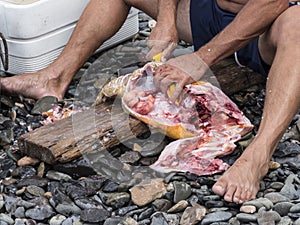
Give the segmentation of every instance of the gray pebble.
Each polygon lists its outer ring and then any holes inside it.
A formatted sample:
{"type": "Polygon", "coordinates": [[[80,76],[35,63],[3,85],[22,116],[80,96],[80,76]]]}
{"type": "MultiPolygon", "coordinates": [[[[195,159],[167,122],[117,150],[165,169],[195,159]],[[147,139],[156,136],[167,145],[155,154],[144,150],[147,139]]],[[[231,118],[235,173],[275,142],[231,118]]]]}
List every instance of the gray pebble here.
{"type": "Polygon", "coordinates": [[[121,217],[109,217],[111,218],[107,218],[104,223],[103,225],[119,225],[123,218],[121,217]]]}
{"type": "Polygon", "coordinates": [[[274,224],[274,225],[281,220],[281,216],[275,211],[271,210],[270,211],[266,211],[265,208],[260,208],[258,212],[257,221],[259,225],[274,224]]]}
{"type": "Polygon", "coordinates": [[[274,192],[266,194],[265,195],[264,197],[268,199],[274,204],[275,204],[279,202],[285,202],[289,201],[289,198],[288,198],[284,196],[278,192],[274,192]]]}
{"type": "Polygon", "coordinates": [[[86,222],[97,223],[105,221],[110,215],[110,214],[107,210],[94,208],[90,208],[92,209],[85,209],[81,212],[80,217],[82,221],[86,222]]]}
{"type": "Polygon", "coordinates": [[[280,216],[284,216],[288,215],[289,211],[290,213],[290,209],[293,205],[294,207],[294,204],[289,202],[280,202],[276,204],[275,203],[273,210],[274,210],[279,213],[280,216]]]}
{"type": "Polygon", "coordinates": [[[293,213],[299,213],[300,211],[300,203],[298,203],[294,205],[290,208],[290,212],[293,213]]]}
{"type": "Polygon", "coordinates": [[[59,181],[63,180],[64,181],[68,181],[72,179],[71,176],[68,175],[63,173],[51,170],[47,172],[46,177],[49,179],[59,181]]]}
{"type": "Polygon", "coordinates": [[[258,209],[262,207],[264,207],[268,210],[272,208],[273,208],[273,204],[269,199],[265,198],[259,198],[257,199],[256,199],[243,203],[243,205],[252,205],[256,207],[258,209]]]}
{"type": "Polygon", "coordinates": [[[29,209],[25,212],[25,216],[35,220],[42,220],[47,219],[54,215],[54,212],[51,206],[47,205],[38,205],[31,209],[29,209]]]}
{"type": "Polygon", "coordinates": [[[27,192],[35,196],[43,196],[45,193],[45,191],[41,188],[37,186],[33,185],[29,185],[31,186],[27,186],[26,189],[27,192]]]}
{"type": "Polygon", "coordinates": [[[66,218],[64,215],[56,215],[52,217],[49,222],[49,225],[61,225],[66,218]]]}
{"type": "Polygon", "coordinates": [[[300,225],[300,218],[298,218],[298,219],[294,221],[293,225],[300,225]]]}
{"type": "Polygon", "coordinates": [[[279,190],[285,185],[281,182],[274,182],[270,184],[270,188],[272,188],[276,190],[279,190]]]}
{"type": "Polygon", "coordinates": [[[74,215],[72,214],[79,215],[81,213],[81,209],[73,203],[68,203],[70,204],[64,203],[66,204],[58,204],[56,208],[56,211],[61,214],[67,216],[74,215]]]}
{"type": "Polygon", "coordinates": [[[232,213],[223,211],[218,211],[220,212],[216,212],[208,214],[204,217],[201,223],[201,225],[208,225],[214,222],[222,222],[227,221],[233,216],[232,213]]]}
{"type": "Polygon", "coordinates": [[[23,207],[18,207],[13,214],[16,218],[24,218],[25,216],[25,208],[23,207]]]}
{"type": "Polygon", "coordinates": [[[172,205],[171,201],[170,201],[166,199],[156,199],[156,200],[152,202],[152,205],[155,211],[160,211],[164,212],[171,208],[172,206],[172,205]]]}
{"type": "Polygon", "coordinates": [[[1,213],[0,216],[0,221],[5,222],[7,224],[11,225],[15,222],[14,221],[10,216],[3,213],[1,213]]]}
{"type": "Polygon", "coordinates": [[[0,210],[3,208],[4,204],[4,198],[2,194],[0,194],[0,210]]]}
{"type": "Polygon", "coordinates": [[[100,196],[102,200],[106,205],[111,206],[115,208],[119,208],[127,204],[130,200],[130,195],[126,192],[117,192],[113,193],[100,193],[100,196]]]}
{"type": "Polygon", "coordinates": [[[293,223],[292,219],[287,216],[282,217],[281,220],[276,224],[279,225],[292,225],[293,223]]]}
{"type": "Polygon", "coordinates": [[[191,194],[191,187],[187,183],[175,181],[173,183],[175,192],[174,193],[174,203],[178,203],[179,201],[187,199],[191,194]]]}
{"type": "Polygon", "coordinates": [[[236,215],[236,218],[241,222],[246,222],[244,223],[252,222],[256,222],[257,220],[257,214],[250,214],[244,213],[240,213],[236,215]]]}

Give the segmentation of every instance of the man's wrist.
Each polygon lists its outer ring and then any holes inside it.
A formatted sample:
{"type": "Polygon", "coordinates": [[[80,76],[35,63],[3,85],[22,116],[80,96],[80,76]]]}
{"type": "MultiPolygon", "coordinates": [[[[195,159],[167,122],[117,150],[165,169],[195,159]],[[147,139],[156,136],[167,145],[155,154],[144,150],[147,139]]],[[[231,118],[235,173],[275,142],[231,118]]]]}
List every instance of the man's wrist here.
{"type": "Polygon", "coordinates": [[[216,49],[211,46],[203,45],[200,49],[193,53],[201,59],[204,63],[208,65],[208,67],[212,66],[213,64],[217,62],[217,53],[216,49]]]}

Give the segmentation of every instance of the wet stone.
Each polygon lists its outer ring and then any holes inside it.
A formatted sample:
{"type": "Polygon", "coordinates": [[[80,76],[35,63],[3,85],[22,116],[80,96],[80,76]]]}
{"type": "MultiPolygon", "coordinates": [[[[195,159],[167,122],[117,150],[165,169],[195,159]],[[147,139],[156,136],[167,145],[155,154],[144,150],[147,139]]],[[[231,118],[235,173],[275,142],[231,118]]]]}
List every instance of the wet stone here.
{"type": "Polygon", "coordinates": [[[256,222],[257,220],[257,214],[252,214],[240,213],[236,215],[237,218],[240,222],[245,223],[256,222]]]}
{"type": "Polygon", "coordinates": [[[79,198],[74,201],[76,205],[80,207],[81,209],[98,208],[103,208],[103,207],[100,202],[97,201],[93,199],[89,198],[79,198]]]}
{"type": "Polygon", "coordinates": [[[280,142],[277,147],[275,152],[274,153],[274,157],[282,158],[283,157],[287,157],[287,156],[300,154],[300,145],[296,144],[297,143],[285,142],[280,142]]]}
{"type": "Polygon", "coordinates": [[[110,215],[111,214],[107,211],[103,209],[92,208],[90,209],[85,209],[81,212],[80,217],[84,222],[87,222],[96,223],[105,221],[110,215]]]}
{"type": "Polygon", "coordinates": [[[197,204],[198,203],[193,203],[193,206],[191,207],[187,207],[183,213],[181,217],[180,224],[183,225],[187,224],[192,225],[196,224],[197,223],[203,219],[207,212],[206,208],[202,206],[197,204]]]}
{"type": "Polygon", "coordinates": [[[81,198],[84,197],[96,194],[96,191],[90,188],[81,186],[80,184],[69,184],[71,185],[67,185],[67,187],[65,193],[73,199],[81,198]]]}
{"type": "Polygon", "coordinates": [[[28,178],[32,177],[36,175],[36,171],[35,168],[34,168],[30,166],[20,166],[22,167],[18,167],[12,172],[12,176],[14,177],[18,177],[23,179],[24,178],[28,178]]]}
{"type": "Polygon", "coordinates": [[[298,203],[294,205],[290,208],[290,212],[293,213],[300,213],[300,203],[298,203]]]}
{"type": "Polygon", "coordinates": [[[170,201],[166,199],[156,199],[156,200],[152,202],[152,206],[153,206],[155,211],[160,211],[164,212],[171,208],[172,206],[172,205],[171,201],[170,201]]]}
{"type": "Polygon", "coordinates": [[[32,110],[31,111],[32,114],[41,114],[48,111],[54,107],[58,105],[58,99],[56,97],[52,96],[45,96],[37,101],[34,106],[32,110]]]}
{"type": "Polygon", "coordinates": [[[256,207],[251,205],[244,205],[246,206],[242,206],[241,205],[240,212],[253,214],[254,213],[256,212],[256,207]]]}
{"type": "Polygon", "coordinates": [[[281,194],[290,199],[295,199],[299,198],[300,194],[297,190],[294,184],[296,183],[300,183],[300,181],[298,177],[294,174],[290,174],[285,181],[285,183],[283,187],[280,192],[281,194]]]}
{"type": "Polygon", "coordinates": [[[130,195],[128,193],[124,192],[117,192],[115,193],[100,193],[100,196],[102,200],[105,204],[114,208],[118,208],[123,206],[127,204],[130,200],[130,195]]]}
{"type": "Polygon", "coordinates": [[[138,216],[138,221],[144,220],[145,219],[150,218],[150,216],[154,213],[154,209],[152,207],[147,209],[138,216]]]}
{"type": "Polygon", "coordinates": [[[257,199],[256,199],[243,203],[243,205],[252,205],[256,207],[258,209],[262,207],[264,207],[268,210],[272,208],[273,208],[273,204],[269,199],[265,198],[259,198],[257,199]]]}
{"type": "Polygon", "coordinates": [[[65,219],[66,221],[66,217],[62,215],[56,215],[52,217],[49,221],[49,225],[60,225],[62,224],[65,219]]]}
{"type": "Polygon", "coordinates": [[[277,212],[277,214],[278,212],[280,216],[285,216],[289,214],[287,213],[289,213],[292,206],[294,206],[294,204],[290,202],[280,202],[276,204],[275,203],[273,210],[277,212]]]}
{"type": "Polygon", "coordinates": [[[55,171],[48,171],[46,175],[47,178],[53,180],[58,181],[65,180],[63,181],[68,181],[72,179],[72,177],[66,174],[55,171]]]}
{"type": "Polygon", "coordinates": [[[123,163],[136,164],[134,163],[138,162],[141,157],[139,153],[134,151],[129,151],[127,152],[126,152],[119,157],[119,160],[123,163]]]}
{"type": "Polygon", "coordinates": [[[18,207],[13,213],[13,215],[17,218],[24,218],[25,216],[25,208],[23,207],[18,207]]]}
{"type": "Polygon", "coordinates": [[[151,220],[151,225],[168,225],[168,223],[163,213],[158,213],[160,212],[153,214],[151,220]]]}
{"type": "Polygon", "coordinates": [[[29,209],[25,212],[25,216],[35,220],[42,220],[47,219],[54,215],[55,214],[51,206],[47,205],[38,205],[31,209],[29,209]]]}
{"type": "Polygon", "coordinates": [[[208,225],[214,222],[223,222],[227,221],[233,216],[232,213],[223,211],[218,211],[220,212],[216,212],[208,214],[204,217],[201,223],[201,225],[208,225]]]}
{"type": "Polygon", "coordinates": [[[207,201],[206,203],[205,201],[205,206],[208,208],[223,207],[224,206],[224,202],[222,201],[207,201]]]}
{"type": "Polygon", "coordinates": [[[289,201],[289,199],[281,194],[277,192],[274,192],[266,194],[265,195],[264,197],[268,199],[274,204],[281,202],[285,202],[289,201]]]}
{"type": "Polygon", "coordinates": [[[272,224],[276,225],[275,224],[280,221],[281,217],[276,211],[271,211],[273,210],[267,211],[263,208],[260,208],[258,212],[257,221],[259,225],[272,224]]]}
{"type": "Polygon", "coordinates": [[[111,181],[110,181],[105,184],[104,185],[102,189],[103,192],[116,192],[118,190],[119,186],[119,184],[115,182],[111,181]]]}
{"type": "Polygon", "coordinates": [[[14,222],[14,220],[9,216],[3,213],[1,213],[0,216],[0,221],[5,222],[7,224],[12,225],[14,222]]]}
{"type": "Polygon", "coordinates": [[[22,187],[32,185],[40,187],[42,187],[42,188],[47,186],[48,184],[48,180],[44,178],[36,177],[38,176],[34,176],[32,177],[23,179],[18,181],[17,186],[18,187],[22,187]]]}
{"type": "Polygon", "coordinates": [[[31,186],[27,186],[26,189],[27,192],[35,196],[43,196],[45,193],[45,191],[41,188],[37,186],[33,185],[29,185],[31,186]]]}
{"type": "Polygon", "coordinates": [[[293,224],[294,225],[300,225],[300,218],[299,218],[296,220],[295,221],[293,224]]]}
{"type": "Polygon", "coordinates": [[[137,209],[138,209],[138,206],[134,205],[130,206],[122,207],[118,209],[117,209],[115,213],[117,214],[115,215],[124,216],[128,213],[137,209]]]}
{"type": "Polygon", "coordinates": [[[174,181],[173,183],[175,192],[174,193],[174,203],[178,203],[179,201],[187,199],[191,194],[192,193],[190,185],[186,184],[188,183],[174,181]]]}
{"type": "Polygon", "coordinates": [[[0,194],[0,210],[3,208],[4,204],[4,198],[2,194],[0,194]]]}
{"type": "Polygon", "coordinates": [[[166,187],[163,181],[164,180],[157,178],[159,179],[152,179],[151,181],[144,184],[140,184],[135,186],[130,189],[131,194],[131,198],[134,203],[139,206],[143,206],[148,204],[152,202],[156,199],[161,198],[166,192],[166,187]]]}
{"type": "Polygon", "coordinates": [[[70,204],[58,204],[56,207],[56,211],[61,214],[67,216],[74,215],[72,214],[79,215],[81,213],[81,209],[73,203],[68,203],[70,204]]]}
{"type": "MultiPolygon", "coordinates": [[[[281,219],[276,225],[292,225],[293,223],[293,221],[287,216],[283,217],[281,219]]],[[[296,224],[297,223],[293,224],[296,225],[296,224]]]]}
{"type": "Polygon", "coordinates": [[[166,211],[169,213],[175,213],[180,212],[184,210],[185,210],[189,203],[185,200],[182,200],[180,201],[173,206],[168,210],[166,211]]]}
{"type": "Polygon", "coordinates": [[[104,223],[103,225],[119,225],[123,218],[121,217],[109,217],[111,218],[107,218],[104,223]]]}
{"type": "Polygon", "coordinates": [[[276,190],[279,190],[285,185],[281,182],[273,182],[272,184],[271,182],[270,188],[272,188],[276,190]]]}

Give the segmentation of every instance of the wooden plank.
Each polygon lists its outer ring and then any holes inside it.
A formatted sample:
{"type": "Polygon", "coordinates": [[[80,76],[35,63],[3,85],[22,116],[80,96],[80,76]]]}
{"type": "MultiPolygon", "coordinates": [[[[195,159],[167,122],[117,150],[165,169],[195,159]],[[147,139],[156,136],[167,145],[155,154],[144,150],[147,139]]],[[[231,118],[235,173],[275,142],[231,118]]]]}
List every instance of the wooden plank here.
{"type": "Polygon", "coordinates": [[[120,143],[148,131],[148,127],[138,120],[127,115],[121,108],[120,104],[114,104],[112,120],[112,103],[105,103],[99,105],[94,108],[78,113],[73,116],[39,128],[33,131],[20,136],[18,141],[21,152],[27,155],[41,160],[50,164],[53,164],[57,162],[67,162],[80,156],[90,149],[94,149],[96,151],[100,151],[119,144],[120,143]],[[97,143],[97,145],[92,148],[90,147],[97,143]],[[127,132],[129,128],[132,132],[127,132]]]}

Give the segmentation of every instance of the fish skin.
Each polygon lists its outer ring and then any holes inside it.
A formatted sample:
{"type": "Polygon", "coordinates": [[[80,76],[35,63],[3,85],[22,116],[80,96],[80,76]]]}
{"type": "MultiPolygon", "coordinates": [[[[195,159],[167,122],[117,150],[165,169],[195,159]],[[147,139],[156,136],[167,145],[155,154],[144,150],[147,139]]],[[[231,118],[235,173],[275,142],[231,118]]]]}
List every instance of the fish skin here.
{"type": "Polygon", "coordinates": [[[167,96],[155,90],[152,77],[155,69],[160,63],[151,62],[146,64],[144,67],[138,70],[127,80],[126,89],[122,98],[122,104],[125,111],[142,121],[152,126],[158,127],[161,132],[177,140],[170,143],[162,152],[159,158],[150,168],[162,173],[177,172],[189,172],[200,176],[217,173],[226,170],[229,166],[217,157],[226,155],[232,153],[236,147],[235,142],[239,140],[242,136],[251,131],[254,127],[251,123],[238,108],[236,104],[218,88],[207,82],[196,82],[185,86],[185,93],[180,105],[175,104],[170,101],[167,96]],[[133,105],[128,105],[129,101],[128,94],[133,91],[137,93],[143,91],[147,94],[137,95],[137,102],[133,100],[133,105]],[[196,123],[189,122],[192,117],[186,119],[187,115],[193,115],[196,123]],[[147,96],[151,95],[151,101],[147,102],[147,96]],[[152,101],[154,97],[154,105],[149,105],[152,101]],[[202,111],[205,115],[197,115],[202,111]],[[201,109],[194,110],[198,107],[201,109]],[[146,79],[141,81],[138,79],[146,79]],[[145,109],[140,108],[145,106],[145,109]]]}

